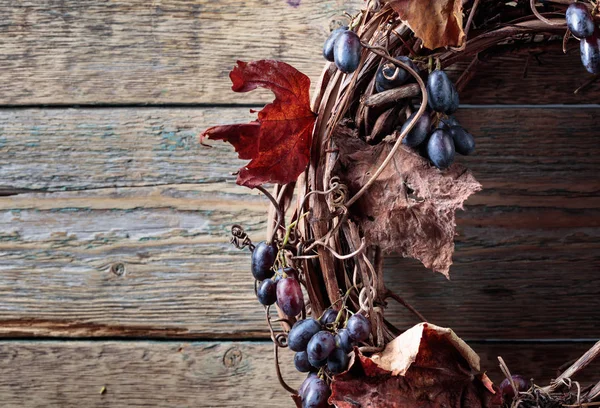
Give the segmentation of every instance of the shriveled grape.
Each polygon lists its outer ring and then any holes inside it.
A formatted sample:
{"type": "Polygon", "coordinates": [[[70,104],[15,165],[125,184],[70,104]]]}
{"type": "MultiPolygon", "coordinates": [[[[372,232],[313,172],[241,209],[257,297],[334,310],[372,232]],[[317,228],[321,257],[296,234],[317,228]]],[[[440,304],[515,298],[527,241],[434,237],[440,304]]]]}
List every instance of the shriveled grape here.
{"type": "Polygon", "coordinates": [[[281,279],[277,284],[277,304],[284,313],[289,316],[296,316],[302,311],[304,304],[304,299],[300,284],[296,279],[290,278],[281,279]]]}
{"type": "MultiPolygon", "coordinates": [[[[505,402],[510,402],[515,397],[515,393],[510,382],[507,377],[499,386],[500,390],[505,402]]],[[[528,390],[530,386],[528,381],[522,376],[518,375],[512,375],[511,377],[516,387],[518,392],[523,392],[528,390]]]]}
{"type": "Polygon", "coordinates": [[[265,279],[259,286],[257,292],[257,297],[260,303],[266,306],[274,304],[277,300],[276,287],[277,286],[276,282],[270,279],[265,279]]]}
{"type": "Polygon", "coordinates": [[[310,359],[314,361],[320,361],[326,359],[331,353],[335,348],[335,340],[333,334],[327,331],[323,330],[314,335],[309,342],[307,346],[307,352],[310,359]]]}
{"type": "Polygon", "coordinates": [[[371,324],[369,320],[363,315],[359,314],[355,314],[349,318],[346,327],[348,331],[349,336],[353,341],[357,342],[361,342],[367,340],[371,331],[371,324]]]}
{"type": "Polygon", "coordinates": [[[592,16],[587,6],[582,3],[573,3],[567,8],[566,15],[566,20],[569,30],[577,37],[581,39],[592,36],[594,34],[595,26],[592,16]]]}
{"type": "Polygon", "coordinates": [[[429,158],[436,167],[440,169],[444,169],[450,166],[454,160],[455,150],[454,141],[448,132],[444,129],[437,129],[430,136],[427,146],[427,154],[429,158]]]}
{"type": "Polygon", "coordinates": [[[256,245],[252,253],[251,260],[251,267],[254,278],[261,281],[270,278],[274,275],[274,271],[272,270],[277,254],[277,249],[275,245],[267,244],[264,240],[256,245]]]}
{"type": "Polygon", "coordinates": [[[289,333],[287,341],[290,349],[297,352],[305,351],[310,340],[313,336],[321,330],[321,326],[319,322],[312,318],[307,318],[309,319],[300,320],[295,323],[289,333]]]}
{"type": "Polygon", "coordinates": [[[362,45],[361,47],[360,40],[356,33],[348,30],[341,33],[336,39],[334,47],[334,61],[339,70],[345,73],[352,73],[358,68],[360,61],[362,45]]]}

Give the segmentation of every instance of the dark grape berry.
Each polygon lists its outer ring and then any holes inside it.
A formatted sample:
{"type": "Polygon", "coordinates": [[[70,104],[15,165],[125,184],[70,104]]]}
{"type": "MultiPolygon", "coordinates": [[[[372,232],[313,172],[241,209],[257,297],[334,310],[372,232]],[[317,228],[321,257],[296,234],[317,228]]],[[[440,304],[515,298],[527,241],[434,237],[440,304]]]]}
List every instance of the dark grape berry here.
{"type": "Polygon", "coordinates": [[[260,281],[271,278],[274,274],[272,268],[277,255],[277,249],[275,245],[268,245],[264,240],[256,245],[252,253],[251,264],[252,271],[254,278],[260,281]]]}
{"type": "Polygon", "coordinates": [[[327,309],[323,314],[320,319],[320,323],[323,325],[332,324],[334,323],[337,317],[338,313],[338,311],[334,309],[327,309]]]}
{"type": "Polygon", "coordinates": [[[577,37],[581,39],[592,36],[594,33],[595,27],[593,18],[588,8],[582,3],[573,3],[568,8],[566,12],[566,19],[569,30],[577,37]]]}
{"type": "Polygon", "coordinates": [[[453,140],[456,152],[462,155],[468,155],[472,153],[475,149],[475,141],[472,135],[460,126],[453,126],[448,129],[448,131],[453,140]]]}
{"type": "Polygon", "coordinates": [[[302,397],[304,394],[306,389],[310,383],[318,378],[317,374],[318,373],[312,372],[308,374],[306,378],[303,382],[298,390],[298,395],[302,397]]]}
{"type": "Polygon", "coordinates": [[[597,74],[600,73],[600,38],[596,35],[586,38],[582,39],[580,42],[581,59],[583,64],[587,71],[593,74],[597,74]]]}
{"type": "Polygon", "coordinates": [[[428,100],[428,104],[434,111],[441,112],[448,112],[452,110],[457,100],[457,92],[452,82],[444,71],[440,70],[434,70],[429,76],[427,82],[428,100]]]}
{"type": "MultiPolygon", "coordinates": [[[[415,124],[411,130],[402,141],[403,144],[410,147],[415,147],[421,144],[427,137],[430,131],[431,125],[431,119],[428,113],[426,111],[418,120],[415,124]]],[[[403,125],[400,132],[403,132],[407,128],[409,124],[416,115],[417,111],[411,115],[403,125]]]]}
{"type": "MultiPolygon", "coordinates": [[[[376,92],[381,92],[387,90],[396,88],[402,85],[409,80],[412,76],[409,72],[402,68],[398,67],[389,61],[388,63],[382,64],[377,71],[375,83],[376,92]]],[[[396,59],[410,66],[414,71],[419,72],[418,69],[411,59],[405,56],[398,56],[396,59]]]]}
{"type": "Polygon", "coordinates": [[[346,326],[350,339],[356,342],[361,342],[367,340],[371,331],[371,324],[369,320],[363,315],[359,314],[355,314],[349,318],[346,326]]]}
{"type": "Polygon", "coordinates": [[[304,306],[304,300],[301,287],[298,281],[292,278],[286,278],[280,280],[277,284],[277,304],[282,311],[288,316],[296,316],[301,312],[304,306]]]}
{"type": "Polygon", "coordinates": [[[329,356],[327,362],[327,366],[330,372],[335,375],[343,372],[347,370],[349,361],[350,359],[347,353],[340,348],[336,348],[329,356]]]}
{"type": "Polygon", "coordinates": [[[277,283],[270,279],[265,279],[259,286],[257,292],[257,297],[260,303],[267,306],[274,304],[277,300],[277,296],[276,291],[277,283]]]}
{"type": "Polygon", "coordinates": [[[336,39],[334,47],[334,60],[338,69],[344,73],[353,73],[358,67],[360,62],[361,52],[361,47],[360,40],[356,33],[348,30],[341,33],[336,39]]]}
{"type": "Polygon", "coordinates": [[[330,35],[325,42],[323,48],[323,56],[329,61],[334,62],[334,47],[337,39],[343,32],[347,31],[348,27],[341,27],[332,31],[330,35]]]}
{"type": "MultiPolygon", "coordinates": [[[[516,396],[513,389],[507,377],[500,385],[500,392],[502,395],[505,402],[510,402],[516,396]]],[[[519,375],[512,375],[511,377],[516,387],[518,392],[526,392],[529,388],[529,382],[523,377],[519,375]]]]}
{"type": "Polygon", "coordinates": [[[329,332],[323,330],[314,335],[309,342],[307,347],[307,351],[310,361],[321,361],[327,358],[335,348],[335,339],[333,335],[329,332]]]}
{"type": "Polygon", "coordinates": [[[296,353],[294,357],[294,364],[296,369],[300,372],[310,372],[313,368],[308,359],[308,356],[305,350],[300,352],[296,353]]]}
{"type": "Polygon", "coordinates": [[[300,320],[295,323],[289,333],[287,341],[290,349],[297,352],[305,351],[310,340],[313,336],[321,330],[321,326],[319,322],[312,318],[300,320]]]}
{"type": "Polygon", "coordinates": [[[336,335],[335,334],[335,339],[336,347],[342,350],[347,353],[351,352],[353,349],[353,344],[352,340],[349,335],[349,333],[347,329],[340,329],[336,335]]]}
{"type": "Polygon", "coordinates": [[[302,397],[302,408],[328,408],[328,399],[331,393],[329,386],[322,379],[318,378],[317,379],[310,381],[305,388],[304,393],[302,397]]]}
{"type": "Polygon", "coordinates": [[[445,169],[449,167],[454,160],[455,151],[454,142],[449,133],[444,129],[437,129],[430,136],[427,146],[427,154],[429,158],[436,167],[440,169],[445,169]]]}

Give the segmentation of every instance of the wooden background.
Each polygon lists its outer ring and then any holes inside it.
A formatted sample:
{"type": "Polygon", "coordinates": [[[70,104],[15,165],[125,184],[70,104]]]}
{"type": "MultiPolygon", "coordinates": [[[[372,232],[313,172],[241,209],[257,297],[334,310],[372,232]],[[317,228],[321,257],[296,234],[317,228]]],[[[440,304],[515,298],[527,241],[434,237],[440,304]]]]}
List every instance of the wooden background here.
{"type": "MultiPolygon", "coordinates": [[[[250,109],[270,100],[269,93],[232,94],[227,74],[237,60],[275,58],[289,62],[316,80],[323,63],[319,52],[332,20],[363,5],[361,0],[220,0],[0,0],[0,273],[0,397],[5,407],[285,407],[293,404],[277,383],[263,313],[253,294],[248,255],[228,245],[229,228],[234,221],[245,226],[255,240],[264,236],[266,199],[235,184],[231,174],[241,165],[231,148],[219,143],[209,150],[199,146],[197,134],[209,125],[248,121],[250,109]]],[[[600,90],[598,83],[576,96],[572,91],[588,79],[575,47],[566,57],[557,49],[510,51],[483,61],[469,89],[463,93],[459,119],[477,136],[477,155],[462,159],[485,186],[458,216],[457,248],[451,282],[424,269],[414,260],[387,259],[387,283],[435,323],[452,327],[480,353],[492,380],[501,381],[495,357],[502,354],[512,370],[545,382],[554,376],[558,367],[577,357],[600,337],[600,90]]],[[[401,308],[391,305],[387,317],[401,328],[416,322],[401,308]]],[[[301,378],[291,367],[291,354],[283,353],[284,376],[296,386],[301,378]]],[[[581,379],[600,378],[600,364],[593,365],[581,379]]]]}

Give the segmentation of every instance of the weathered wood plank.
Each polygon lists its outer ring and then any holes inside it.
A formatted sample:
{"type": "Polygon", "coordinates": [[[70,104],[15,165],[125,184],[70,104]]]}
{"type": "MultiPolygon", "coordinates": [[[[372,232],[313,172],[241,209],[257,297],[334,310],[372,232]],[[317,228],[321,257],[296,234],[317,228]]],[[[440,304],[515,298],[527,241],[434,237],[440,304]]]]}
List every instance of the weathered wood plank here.
{"type": "MultiPolygon", "coordinates": [[[[316,81],[324,64],[321,49],[332,19],[343,20],[343,11],[354,13],[363,5],[364,1],[303,0],[297,3],[281,0],[221,1],[199,0],[128,1],[78,0],[4,1],[0,1],[0,13],[5,17],[0,25],[0,68],[3,74],[0,86],[0,104],[29,105],[33,104],[224,103],[256,103],[268,101],[271,96],[266,92],[239,95],[231,92],[228,73],[237,60],[278,59],[292,64],[316,81]]],[[[503,56],[482,58],[476,76],[461,97],[463,103],[598,103],[600,94],[598,84],[575,96],[572,91],[586,81],[587,75],[581,65],[577,48],[564,57],[558,45],[542,53],[538,49],[509,51],[503,56]]]]}
{"type": "MultiPolygon", "coordinates": [[[[0,391],[5,406],[34,407],[178,407],[293,407],[292,401],[279,384],[274,369],[272,346],[265,342],[252,343],[242,342],[200,343],[102,342],[0,342],[0,391]]],[[[543,385],[554,376],[558,367],[582,354],[591,344],[574,344],[473,345],[482,358],[482,366],[494,381],[500,381],[502,377],[497,367],[496,355],[503,355],[512,370],[534,379],[543,385]]],[[[291,352],[284,350],[280,358],[284,377],[294,388],[300,384],[303,376],[294,371],[291,352]]],[[[600,363],[587,368],[579,380],[590,382],[600,373],[600,363]]]]}
{"type": "MultiPolygon", "coordinates": [[[[83,109],[75,110],[9,110],[0,112],[0,170],[4,192],[15,195],[0,198],[0,336],[135,336],[205,338],[268,337],[261,309],[255,300],[248,272],[248,256],[232,249],[227,242],[231,223],[242,223],[256,240],[264,236],[266,199],[235,185],[232,174],[240,164],[230,149],[218,142],[212,150],[199,147],[196,134],[207,125],[247,119],[247,109],[83,109]],[[111,273],[110,266],[125,265],[125,275],[111,273]]],[[[478,137],[478,154],[461,160],[469,164],[486,189],[470,200],[466,212],[459,213],[457,247],[451,282],[424,270],[417,262],[388,260],[388,283],[437,323],[453,327],[470,339],[598,337],[600,241],[600,184],[594,180],[600,167],[596,133],[600,119],[595,109],[466,109],[459,117],[478,137]],[[511,305],[524,305],[532,312],[516,317],[511,305]],[[566,306],[579,299],[576,309],[566,306]]],[[[401,309],[392,306],[388,319],[402,327],[414,323],[401,309]]]]}

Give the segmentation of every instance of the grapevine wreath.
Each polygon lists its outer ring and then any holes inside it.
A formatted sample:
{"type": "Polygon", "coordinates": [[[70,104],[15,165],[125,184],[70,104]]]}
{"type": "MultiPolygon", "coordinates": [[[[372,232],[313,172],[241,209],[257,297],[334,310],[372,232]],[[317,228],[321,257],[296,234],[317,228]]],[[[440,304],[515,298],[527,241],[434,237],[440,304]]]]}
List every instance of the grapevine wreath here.
{"type": "Polygon", "coordinates": [[[240,159],[251,160],[237,172],[237,184],[262,191],[270,200],[267,239],[254,245],[241,226],[232,227],[232,242],[240,248],[249,248],[257,298],[265,307],[266,318],[275,347],[275,364],[281,384],[301,407],[492,407],[496,406],[531,407],[594,406],[600,393],[600,383],[584,390],[569,378],[600,353],[600,341],[546,388],[512,374],[500,359],[506,379],[498,388],[481,372],[478,356],[450,330],[428,323],[420,313],[384,286],[382,256],[394,253],[420,260],[426,267],[448,276],[454,248],[455,212],[481,186],[455,155],[471,155],[475,149],[475,138],[451,115],[459,108],[459,93],[467,86],[481,55],[500,45],[543,45],[562,40],[565,50],[570,41],[579,41],[583,67],[592,74],[600,73],[600,16],[597,3],[548,0],[537,6],[533,1],[481,0],[371,0],[344,25],[332,31],[322,50],[327,61],[313,97],[309,98],[310,79],[283,61],[238,62],[230,74],[234,92],[247,92],[262,86],[274,92],[275,100],[258,112],[258,119],[247,124],[210,127],[200,139],[224,140],[234,146],[240,159]],[[280,375],[278,350],[285,346],[296,352],[293,362],[298,370],[309,374],[299,390],[291,388],[280,375]],[[402,333],[385,319],[386,301],[398,301],[423,322],[402,333]],[[444,70],[460,61],[468,67],[453,81],[444,70]],[[269,312],[276,307],[277,319],[269,312]],[[271,192],[264,185],[273,184],[271,192]]]}

